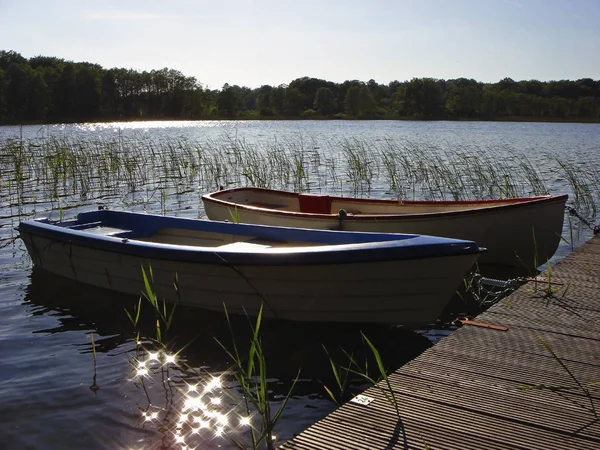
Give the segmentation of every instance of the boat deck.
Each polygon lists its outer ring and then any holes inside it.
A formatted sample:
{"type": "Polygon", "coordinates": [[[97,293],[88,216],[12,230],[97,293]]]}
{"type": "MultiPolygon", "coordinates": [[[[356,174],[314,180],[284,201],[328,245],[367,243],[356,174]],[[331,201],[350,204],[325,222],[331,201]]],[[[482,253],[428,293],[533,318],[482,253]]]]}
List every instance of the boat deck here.
{"type": "Polygon", "coordinates": [[[529,282],[475,319],[479,322],[506,326],[506,331],[469,325],[465,325],[390,376],[392,394],[384,383],[365,391],[363,404],[349,402],[283,445],[283,449],[520,449],[570,450],[577,449],[600,449],[600,237],[595,237],[551,268],[551,281],[563,284],[554,284],[529,282]],[[390,394],[397,400],[398,413],[394,407],[390,394]]]}
{"type": "Polygon", "coordinates": [[[306,241],[278,240],[249,236],[236,236],[220,233],[212,233],[198,230],[170,229],[166,228],[161,230],[152,236],[138,239],[142,241],[167,244],[206,247],[213,247],[216,249],[223,249],[254,250],[274,247],[278,248],[305,247],[323,245],[318,243],[306,241]]]}

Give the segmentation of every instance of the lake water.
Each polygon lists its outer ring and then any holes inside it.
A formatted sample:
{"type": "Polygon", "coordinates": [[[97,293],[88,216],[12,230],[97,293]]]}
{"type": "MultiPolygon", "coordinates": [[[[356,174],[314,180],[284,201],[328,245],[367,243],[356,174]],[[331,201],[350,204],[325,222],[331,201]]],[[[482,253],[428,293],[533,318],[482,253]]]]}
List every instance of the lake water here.
{"type": "MultiPolygon", "coordinates": [[[[20,219],[43,215],[70,216],[101,204],[117,209],[139,210],[202,218],[201,193],[223,185],[256,184],[387,198],[402,194],[418,197],[485,195],[480,186],[465,183],[459,192],[431,188],[432,181],[415,180],[420,188],[391,186],[390,169],[383,164],[385,151],[409,153],[415,161],[439,157],[438,166],[461,154],[461,171],[480,161],[500,172],[515,191],[530,196],[535,190],[522,161],[524,157],[550,193],[575,193],[568,178],[580,175],[591,186],[590,198],[598,198],[596,187],[600,149],[600,124],[352,121],[225,121],[217,122],[154,122],[12,127],[0,127],[0,142],[23,141],[25,151],[0,154],[0,448],[15,449],[61,448],[122,449],[182,448],[179,417],[185,408],[188,389],[226,371],[233,363],[215,341],[231,342],[229,328],[223,314],[178,309],[167,339],[176,361],[160,367],[155,363],[145,377],[140,377],[136,330],[125,313],[137,301],[54,277],[33,269],[24,246],[13,231],[20,219]],[[54,159],[44,159],[43,154],[55,152],[56,141],[70,149],[54,159]],[[521,169],[520,178],[509,178],[521,169]]],[[[336,390],[324,345],[338,363],[348,363],[342,349],[365,358],[360,330],[376,343],[389,367],[398,368],[454,329],[446,322],[463,311],[477,313],[478,307],[454,301],[442,321],[416,333],[395,327],[265,323],[262,330],[269,375],[270,398],[277,409],[300,368],[300,379],[276,429],[279,442],[286,440],[335,409],[322,384],[336,390]]],[[[227,424],[214,415],[211,427],[188,430],[187,445],[203,448],[233,448],[230,437],[218,434],[219,427],[242,441],[248,437],[247,426],[240,425],[240,395],[234,382],[224,377],[224,385],[213,393],[221,398],[214,411],[228,415],[227,424]]],[[[575,219],[566,223],[555,262],[591,237],[590,228],[575,219]]],[[[250,330],[245,318],[234,318],[231,323],[237,343],[242,347],[250,330]]],[[[153,317],[141,315],[141,337],[153,335],[153,317]]],[[[594,224],[594,206],[581,200],[577,209],[594,224]]],[[[355,392],[366,385],[354,380],[350,392],[355,392]]]]}

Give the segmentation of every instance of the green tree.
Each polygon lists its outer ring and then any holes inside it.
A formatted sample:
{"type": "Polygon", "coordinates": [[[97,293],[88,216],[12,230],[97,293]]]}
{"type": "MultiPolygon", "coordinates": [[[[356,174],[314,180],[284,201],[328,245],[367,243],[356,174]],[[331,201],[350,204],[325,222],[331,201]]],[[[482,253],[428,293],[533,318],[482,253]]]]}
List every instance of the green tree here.
{"type": "Polygon", "coordinates": [[[518,88],[520,92],[531,95],[540,97],[544,95],[544,83],[537,80],[526,80],[518,82],[518,88]]]}
{"type": "Polygon", "coordinates": [[[6,84],[7,84],[4,70],[0,67],[0,123],[1,123],[7,120],[6,103],[5,96],[6,84]]]}
{"type": "Polygon", "coordinates": [[[570,99],[556,96],[550,99],[549,109],[548,114],[549,117],[556,118],[564,119],[569,117],[571,113],[572,106],[572,102],[570,99]]]}
{"type": "Polygon", "coordinates": [[[272,89],[269,96],[269,103],[271,110],[274,114],[280,115],[285,113],[285,94],[286,86],[281,85],[272,89]]]}
{"type": "Polygon", "coordinates": [[[116,78],[115,70],[111,69],[112,70],[105,71],[101,80],[101,109],[103,117],[116,118],[120,115],[120,98],[116,78]]]}
{"type": "Polygon", "coordinates": [[[299,90],[302,96],[302,105],[301,110],[305,110],[313,108],[316,95],[320,88],[328,88],[334,93],[337,89],[336,83],[320,79],[308,77],[303,77],[294,80],[289,84],[288,88],[295,88],[299,90]]]}
{"type": "Polygon", "coordinates": [[[27,64],[27,59],[18,53],[14,51],[5,51],[3,49],[0,53],[0,69],[7,71],[9,67],[13,64],[23,64],[21,65],[27,64]]]}
{"type": "MultiPolygon", "coordinates": [[[[339,107],[339,111],[341,112],[345,111],[345,103],[347,95],[348,90],[353,87],[361,87],[364,83],[358,80],[346,80],[338,86],[337,91],[337,103],[339,107]]],[[[336,93],[336,91],[333,92],[336,93]]]]}
{"type": "Polygon", "coordinates": [[[273,116],[273,111],[271,105],[270,99],[273,88],[268,85],[262,85],[258,90],[256,103],[256,107],[258,111],[261,116],[273,116]]]}
{"type": "Polygon", "coordinates": [[[67,63],[63,68],[62,72],[53,93],[53,98],[52,100],[55,106],[55,111],[58,118],[71,120],[77,118],[78,109],[77,108],[78,104],[77,99],[77,85],[74,65],[71,63],[67,63]]]}
{"type": "Polygon", "coordinates": [[[316,92],[313,106],[314,110],[324,116],[329,116],[335,113],[337,105],[335,96],[331,89],[326,87],[320,87],[316,92]]]}
{"type": "Polygon", "coordinates": [[[364,118],[370,118],[375,117],[376,114],[377,104],[369,88],[363,85],[359,91],[359,117],[364,118]]]}
{"type": "Polygon", "coordinates": [[[376,104],[369,89],[364,85],[354,85],[347,90],[344,102],[344,107],[346,114],[354,117],[365,118],[369,118],[375,116],[376,104]]]}
{"type": "Polygon", "coordinates": [[[284,100],[284,110],[286,115],[291,116],[299,116],[304,109],[304,99],[302,94],[298,88],[292,88],[288,87],[285,91],[284,100]]]}
{"type": "Polygon", "coordinates": [[[186,96],[188,107],[187,114],[189,118],[198,119],[208,117],[210,113],[210,98],[208,94],[199,86],[193,90],[188,92],[186,96]]]}
{"type": "Polygon", "coordinates": [[[100,116],[101,106],[100,90],[101,82],[99,69],[90,67],[83,67],[79,69],[76,77],[77,113],[77,118],[90,119],[100,116]]]}
{"type": "Polygon", "coordinates": [[[482,92],[481,85],[472,79],[470,80],[463,78],[453,80],[449,80],[447,84],[448,88],[448,92],[445,106],[450,115],[457,118],[475,118],[479,116],[480,112],[482,97],[482,92]]]}
{"type": "Polygon", "coordinates": [[[6,103],[6,115],[9,121],[21,121],[25,119],[28,106],[28,100],[29,88],[28,84],[29,78],[29,69],[28,65],[21,63],[11,63],[5,74],[6,78],[4,96],[6,103]]]}
{"type": "Polygon", "coordinates": [[[382,100],[391,97],[387,86],[378,84],[374,79],[370,79],[366,85],[374,100],[378,103],[382,100]]]}
{"type": "Polygon", "coordinates": [[[218,97],[217,102],[218,112],[219,116],[232,119],[236,117],[243,104],[243,99],[240,93],[226,82],[218,97]]]}
{"type": "Polygon", "coordinates": [[[50,95],[48,87],[41,73],[37,70],[31,70],[29,74],[28,89],[28,95],[26,119],[39,121],[40,120],[44,120],[50,103],[50,95]]]}
{"type": "Polygon", "coordinates": [[[590,96],[586,96],[578,99],[574,106],[575,110],[575,118],[578,119],[586,118],[593,119],[598,118],[600,113],[600,103],[599,99],[590,96]]]}
{"type": "Polygon", "coordinates": [[[443,96],[443,92],[442,83],[438,80],[431,78],[413,78],[405,87],[403,94],[403,99],[405,111],[408,115],[414,116],[419,118],[428,119],[442,118],[444,115],[445,104],[443,96]]]}

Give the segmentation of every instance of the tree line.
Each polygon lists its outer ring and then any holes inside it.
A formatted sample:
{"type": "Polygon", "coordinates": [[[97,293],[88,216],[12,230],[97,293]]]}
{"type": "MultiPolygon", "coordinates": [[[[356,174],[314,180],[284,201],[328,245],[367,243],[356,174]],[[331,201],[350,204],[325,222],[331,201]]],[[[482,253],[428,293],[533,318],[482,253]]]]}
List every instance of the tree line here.
{"type": "Polygon", "coordinates": [[[373,81],[349,80],[339,83],[308,77],[298,78],[286,85],[274,86],[264,85],[255,89],[226,84],[220,89],[207,89],[193,77],[189,77],[176,70],[167,68],[142,72],[120,68],[105,69],[98,64],[68,61],[54,57],[37,56],[28,59],[13,51],[0,51],[0,123],[103,121],[143,119],[252,119],[303,118],[461,120],[531,120],[600,121],[600,80],[589,79],[550,81],[544,82],[536,80],[518,81],[505,78],[496,83],[484,83],[464,78],[453,79],[415,78],[409,81],[393,81],[386,85],[373,81]]]}

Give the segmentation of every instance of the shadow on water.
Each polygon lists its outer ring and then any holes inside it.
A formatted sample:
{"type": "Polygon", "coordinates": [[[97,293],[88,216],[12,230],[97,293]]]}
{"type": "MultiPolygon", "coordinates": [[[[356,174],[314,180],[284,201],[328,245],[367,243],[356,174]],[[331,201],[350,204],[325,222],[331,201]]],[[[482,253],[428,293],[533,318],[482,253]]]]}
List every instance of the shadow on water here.
{"type": "MultiPolygon", "coordinates": [[[[345,364],[348,360],[346,353],[355,355],[358,361],[365,360],[370,353],[362,339],[361,332],[365,334],[375,345],[389,369],[395,369],[414,358],[432,345],[424,335],[400,327],[372,324],[306,323],[264,319],[260,329],[270,377],[291,381],[301,368],[301,378],[331,382],[332,373],[325,347],[335,362],[345,364]]],[[[138,300],[134,297],[90,286],[52,275],[41,269],[34,268],[31,277],[31,283],[26,292],[25,301],[32,306],[32,315],[53,314],[58,320],[58,326],[36,331],[40,333],[57,333],[80,330],[84,331],[95,330],[96,336],[95,340],[96,352],[109,352],[135,338],[136,332],[125,310],[132,311],[138,300]]],[[[227,346],[232,342],[231,327],[236,344],[241,348],[248,348],[251,326],[256,319],[231,315],[229,324],[224,313],[179,306],[175,311],[172,325],[166,336],[167,348],[180,349],[188,364],[195,367],[207,367],[216,372],[228,369],[231,364],[222,348],[215,342],[217,338],[227,346]]],[[[155,333],[155,319],[149,306],[142,301],[142,312],[139,324],[141,336],[153,337],[155,333]]],[[[81,351],[90,352],[89,346],[81,351]]]]}
{"type": "MultiPolygon", "coordinates": [[[[394,370],[413,359],[440,339],[457,328],[451,323],[459,316],[475,316],[488,308],[478,303],[461,285],[437,322],[415,332],[398,326],[371,324],[309,323],[263,319],[261,330],[262,342],[268,364],[270,376],[282,380],[292,380],[300,368],[302,378],[332,382],[332,376],[328,353],[336,363],[343,364],[348,362],[347,354],[352,354],[361,362],[371,355],[362,338],[362,332],[374,343],[388,369],[394,370]]],[[[31,315],[51,314],[59,321],[56,327],[38,330],[37,333],[54,333],[95,330],[95,351],[104,354],[134,339],[137,332],[125,311],[133,311],[139,298],[98,288],[53,275],[34,266],[24,300],[32,306],[31,315]]],[[[228,322],[224,313],[179,306],[175,310],[172,326],[165,337],[168,349],[179,349],[189,365],[196,367],[208,367],[211,371],[218,372],[228,369],[231,364],[222,348],[217,344],[216,339],[230,347],[233,338],[240,348],[246,348],[251,336],[250,331],[255,319],[231,314],[228,322]]],[[[149,304],[143,300],[141,317],[138,325],[141,337],[154,337],[156,320],[149,304]]],[[[487,267],[482,272],[487,276],[505,280],[525,275],[520,271],[506,271],[501,268],[487,267]]],[[[81,351],[89,352],[91,348],[87,347],[81,351]]]]}
{"type": "MultiPolygon", "coordinates": [[[[61,349],[62,360],[56,364],[72,367],[70,360],[82,361],[82,357],[74,358],[69,353],[83,354],[84,365],[78,364],[74,378],[93,381],[84,397],[77,397],[78,414],[68,419],[75,420],[84,415],[94,416],[97,429],[110,429],[118,422],[122,433],[116,438],[115,449],[145,440],[145,448],[181,448],[174,441],[178,427],[177,418],[186,412],[187,388],[213,375],[220,375],[233,365],[214,339],[219,338],[227,347],[231,345],[230,324],[235,342],[243,355],[248,351],[253,318],[231,315],[229,325],[224,313],[181,307],[177,308],[166,341],[168,349],[177,354],[177,366],[166,371],[160,370],[140,384],[135,375],[137,353],[135,349],[136,332],[125,311],[132,310],[138,299],[54,276],[34,267],[24,303],[31,315],[55,319],[43,322],[46,326],[33,332],[40,335],[66,338],[60,341],[73,343],[73,349],[61,349]],[[90,341],[82,345],[82,333],[93,333],[99,367],[97,380],[90,341]],[[104,404],[100,418],[95,400],[90,403],[89,396],[104,404]]],[[[423,335],[399,327],[357,324],[316,324],[264,320],[261,326],[261,339],[267,365],[269,399],[275,410],[288,392],[300,369],[300,377],[276,429],[278,439],[285,441],[331,412],[336,407],[328,397],[323,384],[336,391],[335,381],[325,347],[336,363],[349,366],[347,353],[362,363],[369,357],[369,367],[376,371],[377,366],[361,335],[362,331],[376,346],[387,368],[393,371],[431,346],[431,342],[423,335]]],[[[228,392],[221,407],[222,411],[233,407],[231,417],[238,417],[242,394],[238,384],[226,376],[227,382],[221,390],[228,392]]],[[[213,430],[206,430],[207,435],[193,434],[190,438],[202,442],[201,448],[231,448],[223,438],[216,439],[213,430]]],[[[155,319],[149,306],[141,311],[140,336],[154,337],[155,319]]],[[[345,394],[335,393],[343,402],[368,387],[363,378],[352,376],[345,394]]],[[[88,443],[86,448],[105,448],[91,443],[90,438],[98,439],[97,432],[82,431],[83,435],[69,438],[88,443]]],[[[51,426],[42,433],[62,442],[51,426]]]]}

